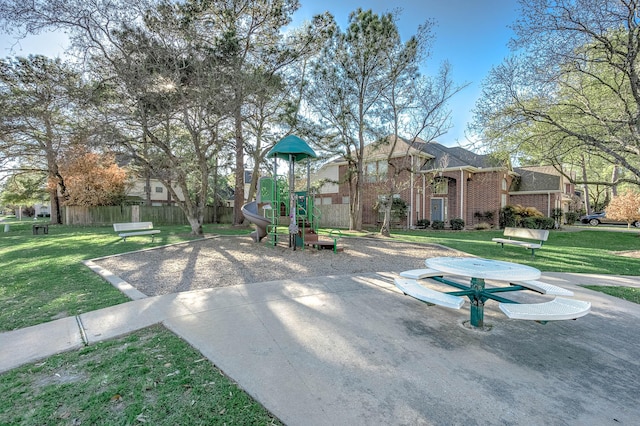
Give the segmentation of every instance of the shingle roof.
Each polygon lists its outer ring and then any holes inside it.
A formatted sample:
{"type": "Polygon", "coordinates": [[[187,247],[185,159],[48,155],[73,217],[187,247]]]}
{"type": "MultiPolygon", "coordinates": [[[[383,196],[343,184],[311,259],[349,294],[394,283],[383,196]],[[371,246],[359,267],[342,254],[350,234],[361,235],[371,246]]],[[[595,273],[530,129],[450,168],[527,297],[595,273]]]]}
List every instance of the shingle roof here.
{"type": "Polygon", "coordinates": [[[514,168],[514,171],[520,175],[520,178],[515,180],[510,191],[556,191],[560,189],[561,176],[556,173],[554,174],[549,173],[554,169],[534,167],[535,168],[514,168]]]}
{"type": "Polygon", "coordinates": [[[443,168],[455,168],[469,166],[479,168],[486,168],[498,166],[489,156],[477,154],[465,149],[461,147],[446,147],[436,142],[413,143],[416,148],[434,157],[423,166],[423,170],[429,170],[443,168]]]}

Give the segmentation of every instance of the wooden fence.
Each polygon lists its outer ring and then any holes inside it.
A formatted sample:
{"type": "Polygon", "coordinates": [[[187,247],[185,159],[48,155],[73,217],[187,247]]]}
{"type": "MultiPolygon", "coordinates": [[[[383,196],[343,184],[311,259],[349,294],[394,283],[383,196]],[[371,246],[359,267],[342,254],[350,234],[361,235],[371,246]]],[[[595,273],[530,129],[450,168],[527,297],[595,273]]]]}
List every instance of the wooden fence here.
{"type": "MultiPolygon", "coordinates": [[[[182,210],[175,206],[109,206],[91,207],[65,206],[63,212],[63,223],[70,225],[111,225],[115,223],[149,221],[159,226],[166,225],[187,225],[188,221],[182,210]]],[[[316,206],[321,212],[319,227],[329,228],[333,227],[348,228],[349,224],[349,204],[335,204],[316,206]]],[[[233,217],[233,207],[217,207],[218,223],[232,223],[233,217]]],[[[204,224],[214,223],[214,207],[207,207],[205,211],[204,224]]]]}
{"type": "Polygon", "coordinates": [[[334,227],[339,228],[348,228],[350,220],[349,204],[332,204],[330,205],[324,205],[316,206],[316,208],[320,210],[321,214],[319,222],[319,227],[328,228],[334,227]]]}
{"type": "MultiPolygon", "coordinates": [[[[152,222],[156,225],[187,225],[188,222],[184,213],[179,207],[173,206],[109,206],[91,207],[65,206],[63,214],[63,220],[64,224],[73,225],[110,225],[114,223],[146,221],[152,222]]],[[[233,215],[233,208],[227,207],[217,207],[218,223],[231,223],[233,215]]],[[[204,223],[214,223],[214,207],[205,207],[204,223]]]]}

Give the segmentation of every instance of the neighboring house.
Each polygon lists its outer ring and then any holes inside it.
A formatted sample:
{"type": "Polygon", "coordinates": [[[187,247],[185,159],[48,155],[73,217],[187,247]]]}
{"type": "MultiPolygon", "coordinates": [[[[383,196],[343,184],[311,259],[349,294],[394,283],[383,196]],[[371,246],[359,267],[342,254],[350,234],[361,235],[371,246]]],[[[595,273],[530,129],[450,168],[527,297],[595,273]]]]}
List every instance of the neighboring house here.
{"type": "MultiPolygon", "coordinates": [[[[401,173],[398,179],[397,192],[394,196],[402,198],[409,207],[408,215],[402,224],[411,227],[421,219],[449,221],[454,218],[462,218],[467,226],[486,221],[487,212],[492,214],[492,224],[498,225],[499,211],[503,206],[518,204],[535,207],[544,214],[550,216],[553,208],[559,207],[567,211],[575,191],[575,187],[550,167],[525,167],[512,170],[486,155],[477,154],[460,147],[446,147],[438,143],[419,140],[412,144],[400,138],[391,157],[393,162],[410,164],[414,174],[407,171],[401,173]]],[[[375,225],[382,219],[373,208],[381,194],[386,194],[388,145],[368,145],[365,149],[364,181],[362,185],[363,195],[363,225],[375,225]]],[[[316,196],[316,204],[349,204],[349,184],[344,180],[349,164],[343,160],[335,160],[324,165],[314,177],[314,182],[326,177],[335,183],[323,185],[316,196]]]]}
{"type": "Polygon", "coordinates": [[[509,194],[510,200],[509,204],[535,207],[546,216],[551,216],[554,208],[561,208],[563,212],[569,212],[572,206],[578,208],[581,204],[581,193],[569,179],[560,173],[552,166],[530,166],[526,167],[513,168],[517,176],[512,182],[509,194]]]}
{"type": "MultiPolygon", "coordinates": [[[[147,200],[147,189],[150,195],[151,205],[154,206],[173,205],[175,201],[166,187],[159,179],[149,179],[149,188],[146,187],[145,178],[136,178],[128,188],[126,194],[128,198],[140,198],[141,203],[147,200]]],[[[183,194],[180,188],[175,185],[173,188],[180,200],[183,200],[183,194]]]]}

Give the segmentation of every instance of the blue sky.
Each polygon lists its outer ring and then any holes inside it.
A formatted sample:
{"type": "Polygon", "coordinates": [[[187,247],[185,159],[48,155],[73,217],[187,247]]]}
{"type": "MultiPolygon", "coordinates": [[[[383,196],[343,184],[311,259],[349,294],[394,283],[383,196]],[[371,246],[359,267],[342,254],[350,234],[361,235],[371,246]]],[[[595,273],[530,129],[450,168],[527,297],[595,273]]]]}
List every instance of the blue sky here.
{"type": "MultiPolygon", "coordinates": [[[[467,123],[472,117],[472,110],[481,92],[481,84],[491,67],[500,63],[509,53],[507,44],[513,33],[509,27],[517,18],[517,2],[513,0],[365,0],[301,0],[302,7],[294,14],[295,23],[299,23],[327,10],[333,14],[342,29],[346,28],[349,14],[358,8],[371,9],[377,13],[389,12],[393,9],[401,9],[398,23],[403,41],[415,34],[419,25],[427,19],[435,20],[436,25],[434,29],[435,39],[431,56],[423,72],[434,73],[443,60],[451,62],[454,82],[471,84],[450,102],[454,127],[445,135],[439,138],[438,142],[451,146],[466,143],[465,132],[467,123]]],[[[25,55],[36,53],[54,56],[62,54],[66,41],[63,34],[46,34],[22,41],[10,51],[15,42],[7,35],[0,35],[0,56],[25,55]]]]}

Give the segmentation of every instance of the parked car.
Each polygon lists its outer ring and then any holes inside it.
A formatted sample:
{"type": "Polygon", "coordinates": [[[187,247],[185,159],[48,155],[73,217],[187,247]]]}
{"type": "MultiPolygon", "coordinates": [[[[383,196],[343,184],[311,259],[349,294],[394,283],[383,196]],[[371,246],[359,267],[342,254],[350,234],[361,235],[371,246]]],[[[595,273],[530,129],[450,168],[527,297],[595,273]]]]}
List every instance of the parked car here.
{"type": "MultiPolygon", "coordinates": [[[[589,224],[593,226],[596,226],[600,224],[618,224],[627,225],[628,222],[609,219],[606,216],[606,212],[598,212],[600,213],[595,213],[588,215],[582,216],[580,219],[581,222],[585,224],[589,224]]],[[[640,228],[640,220],[639,220],[632,223],[633,226],[640,228]]]]}

